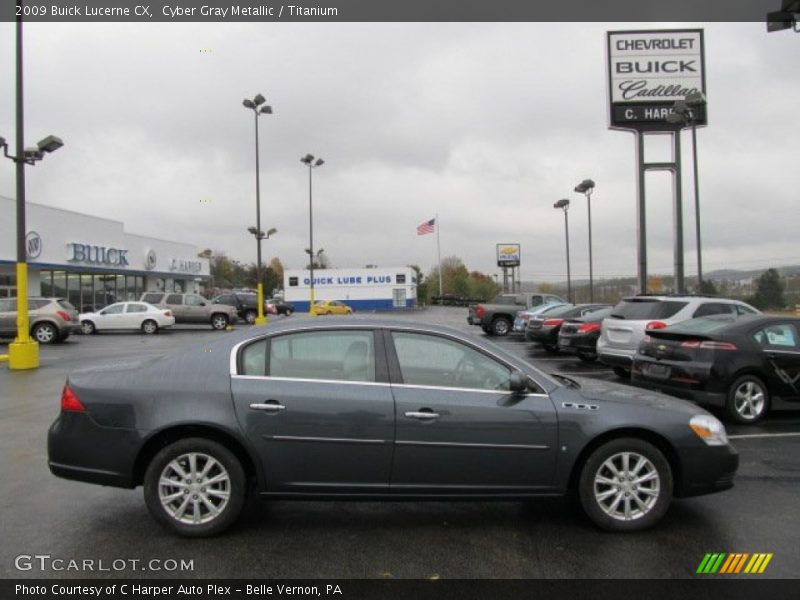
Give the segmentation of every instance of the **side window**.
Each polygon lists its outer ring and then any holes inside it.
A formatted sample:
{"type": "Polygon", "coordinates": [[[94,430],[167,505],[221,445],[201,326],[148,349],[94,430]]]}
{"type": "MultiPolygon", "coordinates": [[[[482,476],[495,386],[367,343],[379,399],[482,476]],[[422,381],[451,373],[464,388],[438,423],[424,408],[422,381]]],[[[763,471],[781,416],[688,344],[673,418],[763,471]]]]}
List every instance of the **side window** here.
{"type": "Polygon", "coordinates": [[[12,312],[16,311],[16,306],[17,302],[15,297],[11,299],[4,299],[0,300],[0,312],[12,312]]]}
{"type": "Polygon", "coordinates": [[[245,347],[242,352],[241,361],[241,370],[240,374],[254,376],[264,376],[266,373],[266,354],[267,340],[260,340],[245,347]]]}
{"type": "Polygon", "coordinates": [[[126,313],[143,313],[148,311],[146,305],[138,303],[129,303],[126,309],[126,313]]]}
{"type": "Polygon", "coordinates": [[[268,375],[275,377],[371,382],[375,381],[375,358],[373,335],[372,331],[348,331],[322,331],[281,335],[271,339],[268,365],[268,375]]]}
{"type": "Polygon", "coordinates": [[[439,336],[424,334],[393,332],[392,336],[404,384],[415,385],[493,390],[509,390],[510,369],[469,346],[460,342],[439,336]]]}
{"type": "Polygon", "coordinates": [[[29,310],[35,310],[40,309],[44,307],[51,302],[48,300],[34,299],[36,300],[29,299],[28,304],[29,310]]]}
{"type": "Polygon", "coordinates": [[[716,302],[709,302],[703,304],[694,312],[693,317],[695,318],[715,315],[730,314],[734,314],[734,305],[716,302]]]}
{"type": "Polygon", "coordinates": [[[107,315],[118,314],[122,314],[125,306],[124,304],[116,304],[106,308],[101,311],[101,314],[107,315]]]}
{"type": "Polygon", "coordinates": [[[159,293],[146,293],[141,301],[153,304],[158,304],[161,300],[163,298],[163,294],[159,293]]]}
{"type": "Polygon", "coordinates": [[[165,303],[171,305],[183,305],[183,297],[179,294],[171,294],[167,296],[165,303]]]}
{"type": "Polygon", "coordinates": [[[201,306],[205,303],[203,298],[199,296],[195,295],[186,295],[186,305],[191,306],[201,306]]]}
{"type": "Polygon", "coordinates": [[[764,328],[760,330],[753,335],[754,340],[761,346],[787,350],[799,350],[797,330],[791,324],[776,324],[764,328]]]}
{"type": "Polygon", "coordinates": [[[736,304],[736,309],[739,315],[745,315],[758,314],[758,312],[748,306],[740,304],[736,304]]]}

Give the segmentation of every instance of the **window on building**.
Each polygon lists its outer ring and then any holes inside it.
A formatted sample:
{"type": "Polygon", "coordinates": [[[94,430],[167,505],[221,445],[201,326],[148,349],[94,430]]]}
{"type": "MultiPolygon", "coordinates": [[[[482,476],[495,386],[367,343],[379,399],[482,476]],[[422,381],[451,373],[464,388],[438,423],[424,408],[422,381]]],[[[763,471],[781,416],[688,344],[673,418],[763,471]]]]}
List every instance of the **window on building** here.
{"type": "Polygon", "coordinates": [[[289,286],[292,287],[297,287],[299,283],[298,281],[298,277],[289,277],[289,286]]]}
{"type": "Polygon", "coordinates": [[[397,274],[396,277],[396,283],[399,284],[405,284],[406,282],[406,275],[404,274],[397,274]]]}

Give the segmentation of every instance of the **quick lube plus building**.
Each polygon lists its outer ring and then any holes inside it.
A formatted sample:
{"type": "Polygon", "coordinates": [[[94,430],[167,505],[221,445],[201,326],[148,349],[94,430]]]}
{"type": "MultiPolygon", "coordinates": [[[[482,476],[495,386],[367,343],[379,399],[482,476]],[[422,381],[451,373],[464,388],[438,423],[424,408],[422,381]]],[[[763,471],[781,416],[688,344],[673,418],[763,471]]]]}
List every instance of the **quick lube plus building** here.
{"type": "MultiPolygon", "coordinates": [[[[336,300],[344,302],[356,311],[405,309],[416,307],[416,291],[417,283],[414,270],[407,267],[391,267],[387,268],[352,269],[314,269],[314,290],[315,300],[336,300]]],[[[284,299],[292,303],[298,311],[308,311],[310,302],[310,270],[286,270],[284,274],[284,299]]]]}
{"type": "MultiPolygon", "coordinates": [[[[198,249],[193,245],[127,233],[121,222],[27,202],[27,231],[26,242],[30,296],[54,296],[66,298],[79,309],[106,305],[118,301],[136,299],[145,291],[161,290],[179,292],[199,292],[202,284],[209,276],[209,260],[197,257],[198,249]]],[[[11,199],[0,196],[0,297],[16,296],[16,257],[15,202],[11,199]]]]}

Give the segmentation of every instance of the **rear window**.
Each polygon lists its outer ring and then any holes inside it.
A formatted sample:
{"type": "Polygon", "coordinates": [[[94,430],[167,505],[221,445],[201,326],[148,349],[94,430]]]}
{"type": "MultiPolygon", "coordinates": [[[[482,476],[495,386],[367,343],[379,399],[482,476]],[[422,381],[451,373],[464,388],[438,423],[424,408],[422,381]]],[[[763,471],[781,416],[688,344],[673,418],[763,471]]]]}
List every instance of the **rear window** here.
{"type": "Polygon", "coordinates": [[[571,313],[580,314],[580,309],[574,306],[570,305],[563,306],[559,306],[548,310],[543,310],[540,315],[546,314],[548,317],[552,317],[571,316],[571,313]]]}
{"type": "Polygon", "coordinates": [[[619,319],[632,320],[666,319],[672,317],[689,304],[686,302],[666,300],[644,299],[631,299],[629,300],[622,300],[613,310],[610,317],[619,319]]]}
{"type": "Polygon", "coordinates": [[[715,316],[717,317],[699,318],[693,319],[667,327],[663,330],[673,333],[690,334],[705,334],[715,332],[724,328],[735,322],[736,318],[732,316],[715,316]]]}
{"type": "Polygon", "coordinates": [[[61,300],[56,301],[58,305],[66,310],[72,311],[76,310],[75,308],[69,301],[61,299],[61,300]]]}

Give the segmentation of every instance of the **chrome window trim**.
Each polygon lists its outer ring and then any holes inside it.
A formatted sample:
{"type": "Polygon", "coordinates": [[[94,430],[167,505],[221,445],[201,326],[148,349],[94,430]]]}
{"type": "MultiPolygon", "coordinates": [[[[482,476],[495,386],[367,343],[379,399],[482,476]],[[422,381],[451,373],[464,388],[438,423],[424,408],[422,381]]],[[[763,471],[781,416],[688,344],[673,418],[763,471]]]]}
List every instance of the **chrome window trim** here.
{"type": "MultiPolygon", "coordinates": [[[[417,327],[398,325],[381,325],[354,323],[349,324],[326,324],[302,326],[282,331],[270,332],[262,336],[246,339],[233,346],[230,353],[229,370],[231,376],[246,377],[237,373],[237,357],[240,348],[244,345],[261,341],[267,338],[287,334],[313,331],[367,329],[373,331],[386,330],[390,333],[394,330],[415,333],[422,335],[431,335],[443,337],[458,341],[467,345],[477,351],[489,355],[504,365],[512,371],[520,371],[516,366],[508,363],[503,357],[499,356],[488,349],[476,346],[472,340],[449,332],[421,329],[417,327]]],[[[544,388],[540,382],[534,381],[538,386],[544,388]]],[[[550,396],[546,393],[534,395],[550,396]]],[[[549,379],[546,373],[541,374],[549,379]]],[[[554,385],[561,385],[554,381],[554,385]]]]}
{"type": "MultiPolygon", "coordinates": [[[[392,387],[414,389],[425,389],[445,391],[477,393],[499,395],[511,395],[515,394],[509,390],[488,390],[481,388],[473,388],[453,387],[429,385],[409,384],[392,384],[392,387]]],[[[519,394],[525,397],[545,397],[549,398],[549,394],[529,393],[524,394],[519,394]]]]}
{"type": "Polygon", "coordinates": [[[354,385],[371,386],[390,387],[391,384],[383,382],[351,381],[346,380],[326,379],[299,378],[283,377],[261,376],[243,375],[232,375],[231,379],[255,380],[278,381],[313,383],[354,385]]]}
{"type": "Polygon", "coordinates": [[[413,441],[415,440],[397,440],[394,445],[403,446],[448,447],[467,448],[502,449],[525,450],[547,450],[551,447],[544,445],[507,444],[471,443],[447,442],[413,441]]]}
{"type": "Polygon", "coordinates": [[[761,351],[765,353],[777,353],[781,354],[800,355],[800,351],[794,350],[784,350],[774,349],[771,347],[761,347],[761,351]]]}

